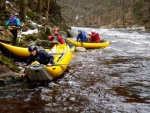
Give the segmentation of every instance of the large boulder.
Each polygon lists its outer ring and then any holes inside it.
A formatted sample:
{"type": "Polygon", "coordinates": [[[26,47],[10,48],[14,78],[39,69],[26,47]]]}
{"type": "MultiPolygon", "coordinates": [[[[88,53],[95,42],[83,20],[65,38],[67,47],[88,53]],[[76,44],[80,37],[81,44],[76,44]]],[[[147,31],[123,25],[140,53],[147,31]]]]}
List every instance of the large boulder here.
{"type": "Polygon", "coordinates": [[[68,33],[68,37],[74,37],[75,35],[73,31],[69,30],[68,29],[67,35],[68,33]]]}
{"type": "Polygon", "coordinates": [[[32,30],[35,29],[39,28],[37,27],[39,26],[31,21],[29,21],[26,26],[32,30]]]}
{"type": "Polygon", "coordinates": [[[37,33],[36,38],[39,39],[43,40],[47,40],[48,36],[49,35],[47,35],[42,31],[41,31],[37,33]]]}
{"type": "Polygon", "coordinates": [[[47,27],[46,25],[45,30],[45,34],[47,35],[49,35],[53,32],[51,30],[53,29],[51,27],[47,27]]]}
{"type": "Polygon", "coordinates": [[[64,31],[60,31],[59,33],[63,38],[67,38],[67,33],[64,31]]]}

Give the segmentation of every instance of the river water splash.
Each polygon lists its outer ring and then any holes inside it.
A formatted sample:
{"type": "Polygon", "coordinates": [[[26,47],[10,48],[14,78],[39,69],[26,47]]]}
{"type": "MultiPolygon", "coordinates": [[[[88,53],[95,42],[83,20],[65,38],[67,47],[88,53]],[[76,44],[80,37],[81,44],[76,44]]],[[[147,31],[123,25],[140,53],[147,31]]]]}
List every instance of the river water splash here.
{"type": "MultiPolygon", "coordinates": [[[[30,84],[19,82],[21,83],[13,83],[0,87],[0,111],[5,113],[9,112],[32,113],[72,113],[150,113],[150,76],[149,78],[150,70],[150,34],[148,33],[132,31],[113,29],[96,29],[99,33],[102,39],[111,41],[111,43],[109,47],[102,49],[88,49],[87,52],[76,52],[67,70],[61,78],[55,81],[51,82],[47,84],[30,84]]],[[[88,33],[91,31],[91,28],[79,28],[81,29],[88,33]]],[[[72,27],[73,31],[77,32],[78,28],[76,27],[72,27]]]]}

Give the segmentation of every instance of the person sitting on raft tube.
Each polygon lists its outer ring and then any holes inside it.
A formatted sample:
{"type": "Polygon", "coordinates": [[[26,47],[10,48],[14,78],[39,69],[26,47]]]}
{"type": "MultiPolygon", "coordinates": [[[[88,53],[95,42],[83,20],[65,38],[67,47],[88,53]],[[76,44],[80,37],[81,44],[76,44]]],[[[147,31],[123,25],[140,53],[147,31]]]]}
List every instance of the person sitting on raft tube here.
{"type": "Polygon", "coordinates": [[[92,34],[87,34],[91,37],[89,42],[92,43],[99,43],[100,41],[100,37],[98,33],[97,34],[95,30],[92,30],[92,34]]]}
{"type": "Polygon", "coordinates": [[[59,35],[59,28],[55,28],[54,30],[54,34],[53,34],[49,36],[48,35],[48,40],[51,41],[55,40],[56,41],[61,44],[64,44],[64,41],[61,35],[59,35]]]}
{"type": "Polygon", "coordinates": [[[82,30],[78,30],[77,43],[79,41],[83,42],[87,42],[87,39],[85,33],[84,34],[82,30]]]}
{"type": "MultiPolygon", "coordinates": [[[[36,46],[33,45],[28,47],[28,51],[30,52],[30,56],[28,58],[26,62],[26,66],[30,65],[33,61],[37,61],[41,64],[48,65],[49,66],[53,66],[51,65],[55,63],[53,61],[54,59],[55,58],[44,50],[38,50],[36,46]]],[[[25,74],[20,74],[20,76],[25,76],[25,74]]]]}

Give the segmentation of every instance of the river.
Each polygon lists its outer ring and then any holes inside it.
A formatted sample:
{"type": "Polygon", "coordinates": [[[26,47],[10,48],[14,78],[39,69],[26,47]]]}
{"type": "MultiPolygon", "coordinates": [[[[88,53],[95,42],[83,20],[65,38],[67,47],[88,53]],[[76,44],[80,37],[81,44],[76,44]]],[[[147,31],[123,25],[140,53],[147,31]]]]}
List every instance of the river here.
{"type": "MultiPolygon", "coordinates": [[[[45,84],[35,83],[29,84],[25,82],[17,82],[5,83],[7,84],[0,87],[0,113],[149,113],[150,111],[150,58],[150,34],[142,31],[139,32],[132,30],[129,31],[124,29],[96,29],[99,33],[102,39],[111,41],[111,43],[109,47],[102,49],[88,49],[87,52],[75,52],[68,69],[61,78],[55,81],[45,84]]],[[[86,32],[90,32],[92,28],[80,28],[81,29],[86,32]]],[[[79,28],[75,27],[72,27],[73,31],[77,31],[79,28]]]]}

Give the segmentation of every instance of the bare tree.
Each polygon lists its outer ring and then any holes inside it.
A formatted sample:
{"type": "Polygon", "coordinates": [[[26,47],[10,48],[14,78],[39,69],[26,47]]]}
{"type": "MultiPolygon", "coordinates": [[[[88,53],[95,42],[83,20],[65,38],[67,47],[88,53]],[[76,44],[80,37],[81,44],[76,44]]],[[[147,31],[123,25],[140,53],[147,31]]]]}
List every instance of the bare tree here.
{"type": "Polygon", "coordinates": [[[35,4],[37,3],[33,0],[28,0],[28,7],[33,11],[37,10],[36,9],[37,4],[36,6],[35,4]]]}
{"type": "Polygon", "coordinates": [[[42,4],[43,0],[38,0],[38,3],[37,12],[41,18],[42,10],[43,2],[42,4]]]}
{"type": "Polygon", "coordinates": [[[21,0],[20,5],[20,15],[21,19],[25,24],[26,22],[26,13],[28,4],[28,0],[21,0]]]}
{"type": "Polygon", "coordinates": [[[50,5],[50,0],[48,0],[48,4],[46,14],[46,24],[48,21],[48,17],[50,5]]]}
{"type": "Polygon", "coordinates": [[[2,12],[5,8],[5,6],[6,0],[0,0],[0,9],[2,12]]]}
{"type": "Polygon", "coordinates": [[[121,9],[122,13],[121,17],[122,21],[122,27],[125,27],[125,1],[124,0],[120,0],[121,4],[121,9]]]}

